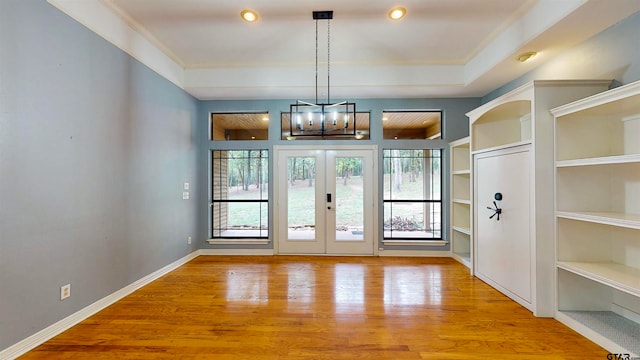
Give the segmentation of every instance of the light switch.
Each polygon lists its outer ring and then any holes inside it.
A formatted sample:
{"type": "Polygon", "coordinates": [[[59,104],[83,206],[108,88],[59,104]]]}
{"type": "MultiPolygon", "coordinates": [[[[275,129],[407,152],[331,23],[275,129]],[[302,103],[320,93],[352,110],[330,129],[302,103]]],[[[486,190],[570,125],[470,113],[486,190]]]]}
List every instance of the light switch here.
{"type": "Polygon", "coordinates": [[[183,187],[184,190],[189,190],[190,188],[190,186],[189,182],[184,182],[183,187]]]}

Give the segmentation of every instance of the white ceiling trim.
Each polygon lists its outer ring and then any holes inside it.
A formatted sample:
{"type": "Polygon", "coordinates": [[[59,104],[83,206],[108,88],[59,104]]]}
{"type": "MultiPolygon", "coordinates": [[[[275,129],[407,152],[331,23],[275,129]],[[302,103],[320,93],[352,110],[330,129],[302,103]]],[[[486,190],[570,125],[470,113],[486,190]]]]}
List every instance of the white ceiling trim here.
{"type": "MultiPolygon", "coordinates": [[[[298,67],[210,68],[194,68],[186,69],[161,50],[156,44],[131,27],[121,15],[117,14],[100,0],[47,0],[54,6],[184,90],[201,99],[232,99],[244,92],[246,98],[259,98],[261,92],[270,98],[313,98],[315,93],[314,82],[314,67],[298,67]],[[280,90],[273,89],[277,82],[280,90]]],[[[398,92],[398,96],[409,97],[417,91],[421,94],[436,94],[435,87],[442,87],[457,91],[470,83],[465,80],[465,74],[469,73],[469,66],[474,66],[473,61],[465,65],[402,65],[398,66],[384,65],[357,66],[336,64],[332,65],[332,80],[331,88],[337,98],[348,89],[365,88],[361,98],[384,96],[384,88],[406,88],[412,91],[398,92]],[[384,76],[376,80],[376,84],[368,83],[371,72],[384,76]]]]}
{"type": "MultiPolygon", "coordinates": [[[[311,66],[294,67],[229,68],[192,69],[185,70],[185,90],[197,89],[201,91],[208,88],[222,98],[230,98],[230,94],[224,91],[232,88],[243,89],[256,94],[247,96],[255,97],[260,91],[271,92],[270,98],[287,99],[293,98],[310,99],[315,96],[315,68],[311,66]],[[273,90],[274,84],[278,84],[278,90],[273,90]]],[[[371,66],[343,65],[331,65],[331,98],[348,99],[347,90],[358,88],[359,98],[369,98],[378,97],[385,92],[379,90],[391,87],[410,87],[414,89],[427,87],[452,86],[460,87],[465,85],[463,76],[464,72],[464,66],[456,65],[439,65],[371,66]],[[370,82],[372,72],[377,75],[374,83],[370,82]]],[[[318,79],[318,92],[322,98],[326,97],[327,80],[326,76],[326,69],[320,69],[325,71],[318,79]]],[[[404,93],[401,97],[411,97],[404,93]]],[[[207,96],[207,100],[213,97],[207,96]]]]}
{"type": "Polygon", "coordinates": [[[179,87],[184,89],[184,68],[173,60],[138,32],[133,29],[119,16],[112,11],[99,0],[46,0],[51,4],[100,36],[147,66],[179,87]]]}
{"type": "MultiPolygon", "coordinates": [[[[610,0],[537,0],[523,15],[500,32],[471,58],[466,64],[440,65],[436,64],[408,65],[365,65],[331,64],[331,99],[366,98],[394,97],[399,98],[481,96],[525,73],[565,47],[586,39],[639,9],[640,2],[633,0],[625,0],[613,8],[610,0]],[[534,61],[524,64],[516,63],[515,56],[522,51],[538,51],[545,49],[534,61]],[[560,45],[552,43],[554,39],[567,33],[573,34],[572,43],[565,41],[560,45]],[[580,21],[590,16],[597,16],[590,22],[580,21]]],[[[46,0],[51,4],[184,90],[200,99],[311,99],[315,95],[314,66],[277,66],[192,68],[186,69],[161,47],[133,24],[128,24],[126,16],[117,13],[102,0],[46,0]]],[[[325,97],[326,73],[319,76],[319,97],[325,97]]],[[[552,74],[551,76],[561,77],[567,74],[552,74]]]]}
{"type": "Polygon", "coordinates": [[[509,58],[513,58],[519,53],[526,51],[534,51],[539,49],[532,49],[524,50],[523,47],[541,34],[547,30],[581,6],[585,4],[588,0],[565,0],[561,1],[553,0],[542,0],[537,3],[525,14],[497,37],[465,65],[465,84],[469,84],[476,80],[489,71],[497,66],[504,60],[509,58]]]}

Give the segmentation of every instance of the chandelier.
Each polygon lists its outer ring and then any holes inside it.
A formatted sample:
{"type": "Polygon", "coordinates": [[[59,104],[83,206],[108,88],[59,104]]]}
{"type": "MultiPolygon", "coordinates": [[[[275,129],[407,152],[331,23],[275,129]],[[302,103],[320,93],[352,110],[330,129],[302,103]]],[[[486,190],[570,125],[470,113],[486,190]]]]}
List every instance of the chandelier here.
{"type": "Polygon", "coordinates": [[[297,100],[295,104],[290,104],[289,124],[290,136],[286,137],[292,140],[299,136],[302,137],[324,137],[333,136],[353,138],[361,138],[356,133],[356,103],[347,101],[335,103],[331,103],[330,94],[330,23],[333,16],[333,11],[313,11],[313,18],[316,24],[315,32],[316,38],[315,49],[316,53],[315,64],[315,103],[297,100]],[[326,102],[319,102],[318,97],[318,20],[327,20],[327,95],[326,102]]]}

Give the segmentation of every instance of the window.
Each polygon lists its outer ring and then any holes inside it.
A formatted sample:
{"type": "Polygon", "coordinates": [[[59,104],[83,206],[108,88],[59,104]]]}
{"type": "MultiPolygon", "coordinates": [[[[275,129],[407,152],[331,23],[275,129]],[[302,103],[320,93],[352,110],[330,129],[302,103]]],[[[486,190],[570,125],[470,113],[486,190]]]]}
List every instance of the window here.
{"type": "Polygon", "coordinates": [[[423,149],[419,150],[399,149],[385,149],[383,152],[384,190],[383,198],[384,240],[429,240],[442,239],[442,226],[441,171],[441,157],[442,151],[438,149],[423,149]]]}
{"type": "Polygon", "coordinates": [[[268,140],[268,133],[269,117],[267,112],[258,112],[256,113],[215,113],[211,114],[210,131],[210,139],[216,141],[247,140],[268,140]]]}
{"type": "Polygon", "coordinates": [[[268,150],[212,150],[212,168],[211,184],[212,188],[211,211],[211,238],[238,239],[242,238],[263,239],[268,238],[268,150]]]}
{"type": "Polygon", "coordinates": [[[425,110],[421,111],[417,110],[405,111],[383,111],[383,139],[441,139],[441,133],[442,111],[438,110],[425,110]]]}

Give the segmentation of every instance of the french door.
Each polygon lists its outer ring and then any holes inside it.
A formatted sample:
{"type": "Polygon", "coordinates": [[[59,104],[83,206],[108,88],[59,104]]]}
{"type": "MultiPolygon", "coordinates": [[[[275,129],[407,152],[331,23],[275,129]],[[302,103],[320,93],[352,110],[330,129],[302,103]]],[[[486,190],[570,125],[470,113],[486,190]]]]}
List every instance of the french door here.
{"type": "Polygon", "coordinates": [[[371,147],[342,149],[336,148],[300,148],[292,149],[283,147],[276,150],[277,162],[277,191],[278,253],[287,254],[351,254],[372,255],[374,251],[374,233],[376,229],[374,222],[374,151],[371,147]]]}

